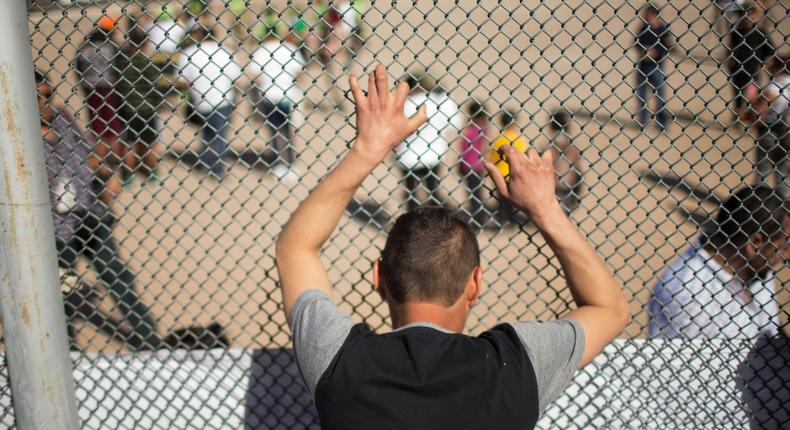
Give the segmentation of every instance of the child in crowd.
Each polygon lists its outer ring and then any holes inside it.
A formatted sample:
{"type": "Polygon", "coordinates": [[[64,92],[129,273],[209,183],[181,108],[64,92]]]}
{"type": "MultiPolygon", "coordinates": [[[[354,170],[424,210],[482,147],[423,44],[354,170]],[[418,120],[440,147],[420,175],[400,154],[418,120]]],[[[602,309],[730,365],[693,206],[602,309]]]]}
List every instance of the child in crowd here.
{"type": "Polygon", "coordinates": [[[459,167],[468,188],[470,205],[470,214],[479,224],[483,224],[487,215],[482,197],[482,188],[484,172],[484,162],[483,158],[489,143],[489,118],[484,105],[480,102],[473,100],[468,107],[469,122],[460,139],[460,149],[461,161],[459,167]]]}
{"type": "Polygon", "coordinates": [[[506,161],[499,155],[498,150],[502,145],[507,144],[514,147],[522,152],[526,152],[529,146],[525,138],[522,136],[521,131],[516,122],[518,114],[512,110],[505,110],[500,117],[500,124],[502,131],[499,137],[493,141],[491,147],[486,156],[489,162],[494,163],[506,179],[509,175],[509,167],[506,161]]]}
{"type": "MultiPolygon", "coordinates": [[[[512,110],[504,110],[500,117],[501,134],[492,142],[491,147],[486,155],[486,160],[495,165],[505,179],[509,179],[509,166],[505,159],[499,153],[499,149],[506,144],[511,146],[522,152],[526,152],[529,146],[528,142],[523,136],[520,129],[517,124],[518,114],[512,110]]],[[[500,205],[496,215],[500,222],[511,221],[522,223],[526,220],[516,220],[512,218],[522,216],[504,199],[500,199],[500,205]]]]}
{"type": "Polygon", "coordinates": [[[441,206],[442,202],[438,195],[440,181],[439,170],[442,158],[449,149],[448,135],[455,129],[456,133],[461,127],[461,116],[458,105],[452,100],[444,89],[427,73],[420,71],[410,73],[404,80],[410,86],[410,93],[405,104],[405,112],[407,116],[414,115],[422,104],[426,106],[429,121],[396,148],[396,157],[398,165],[404,176],[405,198],[409,212],[420,205],[417,195],[420,185],[424,185],[428,194],[426,204],[441,206]]]}
{"type": "Polygon", "coordinates": [[[556,190],[557,196],[565,212],[569,213],[578,206],[582,187],[581,152],[574,144],[570,136],[570,114],[564,108],[551,113],[548,129],[550,144],[549,150],[553,152],[555,175],[557,182],[556,190]]]}

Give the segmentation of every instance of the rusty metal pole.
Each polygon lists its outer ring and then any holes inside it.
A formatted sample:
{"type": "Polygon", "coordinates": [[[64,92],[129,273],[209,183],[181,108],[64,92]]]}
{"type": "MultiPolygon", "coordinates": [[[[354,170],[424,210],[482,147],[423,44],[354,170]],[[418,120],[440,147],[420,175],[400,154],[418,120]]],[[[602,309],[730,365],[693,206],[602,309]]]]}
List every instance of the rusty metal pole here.
{"type": "Polygon", "coordinates": [[[54,236],[35,89],[25,0],[0,0],[0,130],[0,305],[2,309],[4,336],[17,427],[22,430],[79,429],[72,365],[68,349],[64,307],[59,287],[54,236]]]}

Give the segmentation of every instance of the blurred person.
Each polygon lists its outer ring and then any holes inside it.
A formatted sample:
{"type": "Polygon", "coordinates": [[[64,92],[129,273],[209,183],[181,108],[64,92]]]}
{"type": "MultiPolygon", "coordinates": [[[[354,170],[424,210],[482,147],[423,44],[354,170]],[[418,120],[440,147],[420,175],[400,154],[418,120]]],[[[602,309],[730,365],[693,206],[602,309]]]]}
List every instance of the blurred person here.
{"type": "MultiPolygon", "coordinates": [[[[507,145],[512,147],[521,152],[526,152],[529,147],[529,145],[517,123],[518,117],[518,113],[513,110],[505,110],[500,114],[499,121],[501,131],[498,137],[492,143],[485,156],[486,161],[495,165],[503,177],[509,178],[509,166],[506,160],[502,157],[500,149],[507,145]]],[[[500,199],[498,207],[495,214],[497,219],[501,222],[511,221],[521,225],[526,221],[506,199],[500,199]]]]}
{"type": "Polygon", "coordinates": [[[550,149],[553,153],[554,167],[557,184],[557,196],[564,210],[568,213],[572,212],[579,204],[582,185],[582,155],[579,149],[573,142],[570,136],[570,124],[571,120],[569,112],[563,108],[552,113],[550,119],[548,127],[549,131],[550,149]]]}
{"type": "MultiPolygon", "coordinates": [[[[364,46],[366,39],[366,30],[363,20],[365,14],[370,7],[367,1],[363,0],[343,0],[333,2],[336,9],[341,18],[338,24],[343,30],[339,33],[345,36],[344,44],[348,50],[350,55],[349,61],[352,61],[357,55],[360,49],[364,46]]],[[[348,67],[347,63],[344,67],[348,67]]]]}
{"type": "Polygon", "coordinates": [[[442,203],[437,194],[440,182],[439,173],[441,158],[449,151],[450,144],[445,136],[453,129],[457,130],[461,129],[461,115],[457,104],[449,98],[446,92],[425,73],[419,72],[407,76],[404,80],[411,90],[405,104],[405,115],[414,115],[420,106],[425,105],[429,116],[429,122],[403,141],[396,149],[396,160],[404,177],[405,191],[405,200],[409,211],[419,206],[419,201],[417,196],[419,185],[424,184],[427,191],[427,202],[438,205],[442,203]]]}
{"type": "Polygon", "coordinates": [[[330,81],[327,93],[332,101],[335,109],[343,110],[345,97],[337,81],[338,77],[348,69],[365,42],[364,28],[362,20],[368,8],[367,2],[359,0],[351,2],[344,0],[338,1],[316,1],[314,6],[320,15],[320,24],[316,29],[319,35],[320,45],[318,52],[318,57],[323,67],[322,74],[330,81]]]}
{"type": "Polygon", "coordinates": [[[760,73],[767,59],[775,55],[776,49],[771,41],[762,19],[763,15],[761,7],[753,5],[745,12],[741,14],[728,39],[728,45],[730,52],[726,62],[730,80],[734,93],[733,104],[735,116],[740,119],[745,114],[751,113],[751,108],[746,103],[750,93],[757,93],[756,88],[760,88],[759,77],[760,73]]]}
{"type": "Polygon", "coordinates": [[[163,82],[164,78],[160,70],[151,60],[151,45],[148,41],[147,36],[140,26],[133,22],[127,33],[127,41],[116,59],[116,68],[121,75],[116,89],[124,100],[120,113],[126,124],[125,139],[128,145],[122,172],[124,183],[128,183],[133,179],[135,171],[142,170],[143,175],[151,182],[161,182],[161,177],[158,169],[159,157],[157,146],[161,126],[158,112],[169,89],[163,82]]]}
{"type": "Polygon", "coordinates": [[[470,205],[469,212],[472,217],[478,224],[483,225],[488,215],[482,195],[483,189],[484,157],[490,143],[489,116],[484,106],[481,102],[473,100],[468,107],[469,122],[460,139],[460,162],[459,166],[461,174],[467,184],[470,205]]]}
{"type": "Polygon", "coordinates": [[[97,175],[106,188],[102,195],[102,200],[109,205],[120,190],[118,178],[114,176],[115,168],[123,158],[123,149],[119,141],[124,129],[124,124],[119,112],[122,101],[115,87],[119,78],[118,70],[113,67],[113,62],[118,53],[118,48],[113,38],[116,26],[115,17],[103,16],[97,23],[97,27],[90,32],[77,52],[76,67],[80,86],[85,96],[88,109],[91,128],[99,142],[94,151],[101,163],[97,175]]]}
{"type": "Polygon", "coordinates": [[[754,430],[784,430],[790,422],[790,338],[785,332],[781,331],[774,336],[763,335],[759,337],[743,362],[738,366],[737,371],[736,385],[741,392],[742,399],[747,408],[749,420],[749,429],[754,430]]]}
{"type": "Polygon", "coordinates": [[[790,257],[787,237],[790,232],[790,208],[787,201],[770,188],[761,186],[744,186],[724,202],[717,216],[714,230],[704,232],[668,267],[652,290],[648,305],[649,323],[647,327],[651,338],[714,338],[719,337],[756,339],[760,334],[776,336],[779,325],[779,308],[776,300],[775,275],[772,269],[786,263],[790,257]]]}
{"type": "Polygon", "coordinates": [[[389,307],[393,332],[378,335],[365,323],[356,324],[331,301],[332,288],[320,253],[360,185],[397,145],[429,120],[424,106],[410,118],[403,114],[410,87],[403,82],[391,93],[385,69],[380,65],[370,77],[366,96],[352,74],[350,84],[356,107],[356,139],[349,151],[293,214],[276,241],[276,263],[282,289],[285,315],[292,333],[296,358],[304,381],[316,405],[323,429],[485,428],[508,429],[534,428],[541,412],[561,394],[577,370],[587,364],[625,327],[629,307],[612,272],[562,211],[555,197],[551,154],[541,159],[533,149],[528,155],[507,145],[501,150],[513,169],[508,183],[493,165],[486,166],[502,195],[529,214],[559,260],[577,308],[554,321],[528,321],[501,324],[475,337],[463,335],[466,320],[483,289],[478,242],[469,225],[443,208],[422,207],[399,217],[388,236],[381,258],[372,263],[373,287],[389,307]]]}
{"type": "Polygon", "coordinates": [[[86,257],[96,271],[99,278],[107,287],[117,306],[134,335],[125,341],[134,349],[153,349],[158,347],[159,341],[154,321],[148,310],[134,290],[134,276],[120,255],[112,230],[113,219],[111,211],[96,198],[95,179],[99,163],[92,149],[94,143],[89,135],[83,133],[73,117],[63,109],[54,107],[51,101],[52,89],[46,76],[36,70],[35,75],[41,119],[41,131],[53,210],[53,221],[60,266],[67,268],[73,267],[80,255],[86,257]]]}
{"type": "Polygon", "coordinates": [[[195,112],[201,119],[203,123],[201,131],[202,141],[202,148],[197,169],[209,172],[209,176],[218,180],[224,177],[225,169],[222,159],[227,149],[227,132],[234,106],[235,84],[242,74],[241,70],[232,53],[216,41],[213,30],[199,27],[192,33],[196,43],[184,49],[182,58],[178,61],[179,86],[188,87],[195,112]]]}
{"type": "Polygon", "coordinates": [[[188,6],[187,12],[178,17],[175,6],[171,3],[161,4],[153,4],[150,8],[151,13],[143,15],[138,19],[138,23],[146,34],[152,49],[151,58],[163,74],[173,75],[176,71],[175,64],[180,44],[197,24],[198,16],[203,12],[199,3],[191,2],[188,6]]]}
{"type": "Polygon", "coordinates": [[[273,152],[269,165],[272,173],[280,180],[293,184],[299,180],[300,175],[293,165],[295,159],[293,147],[291,114],[303,97],[303,92],[296,84],[305,66],[305,61],[295,43],[295,36],[290,32],[280,39],[272,30],[253,54],[247,69],[247,73],[255,83],[262,96],[257,108],[264,116],[264,126],[270,133],[273,152]]]}
{"type": "Polygon", "coordinates": [[[504,110],[500,115],[499,120],[501,131],[499,135],[492,143],[486,154],[486,160],[496,166],[503,177],[509,178],[509,166],[505,159],[501,156],[500,149],[505,145],[509,145],[522,152],[526,152],[529,146],[528,142],[522,134],[521,130],[517,123],[518,117],[518,113],[513,110],[504,110]]]}
{"type": "Polygon", "coordinates": [[[730,32],[734,23],[737,22],[737,15],[744,10],[745,4],[749,2],[745,0],[713,0],[712,16],[711,23],[711,29],[718,38],[719,43],[724,43],[724,36],[730,32]]]}
{"type": "Polygon", "coordinates": [[[764,88],[760,97],[761,100],[754,103],[760,113],[760,121],[758,121],[758,130],[759,136],[757,140],[755,169],[758,175],[758,181],[763,184],[767,184],[770,177],[775,175],[777,192],[786,198],[788,187],[787,181],[790,164],[788,157],[790,150],[790,138],[788,134],[788,119],[790,103],[790,56],[774,57],[769,63],[768,71],[771,77],[770,83],[764,88]]]}
{"type": "Polygon", "coordinates": [[[648,126],[649,112],[647,104],[648,90],[650,88],[655,96],[656,107],[655,116],[661,129],[666,131],[669,121],[669,117],[665,108],[665,73],[663,69],[663,63],[675,44],[668,27],[660,17],[659,10],[655,5],[648,3],[642,10],[642,23],[636,34],[635,45],[638,55],[638,63],[636,77],[636,94],[638,117],[638,122],[643,130],[648,126]]]}

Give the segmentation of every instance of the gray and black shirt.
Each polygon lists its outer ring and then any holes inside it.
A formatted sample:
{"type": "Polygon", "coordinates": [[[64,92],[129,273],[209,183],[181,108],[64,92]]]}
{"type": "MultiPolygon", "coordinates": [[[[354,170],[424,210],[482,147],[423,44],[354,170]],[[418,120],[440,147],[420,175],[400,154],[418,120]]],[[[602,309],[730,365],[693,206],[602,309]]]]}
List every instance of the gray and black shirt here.
{"type": "Polygon", "coordinates": [[[569,383],[581,360],[584,348],[584,334],[578,323],[572,320],[531,321],[499,325],[475,337],[454,333],[429,323],[412,323],[387,334],[377,335],[365,324],[354,324],[350,316],[340,311],[327,294],[317,290],[308,290],[297,299],[289,322],[292,329],[295,353],[303,379],[314,398],[323,429],[388,428],[430,429],[435,428],[532,428],[544,408],[558,397],[569,383]]]}

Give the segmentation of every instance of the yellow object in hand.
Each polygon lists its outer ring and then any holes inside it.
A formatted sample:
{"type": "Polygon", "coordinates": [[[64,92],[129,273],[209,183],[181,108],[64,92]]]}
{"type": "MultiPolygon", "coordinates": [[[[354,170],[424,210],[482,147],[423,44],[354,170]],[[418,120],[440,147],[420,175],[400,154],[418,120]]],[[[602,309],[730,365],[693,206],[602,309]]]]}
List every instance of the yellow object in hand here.
{"type": "Polygon", "coordinates": [[[518,129],[514,127],[506,129],[505,132],[492,142],[490,149],[486,155],[487,160],[495,165],[506,180],[509,179],[509,165],[499,153],[499,148],[506,144],[510,145],[522,152],[526,152],[529,147],[527,140],[523,137],[518,129]]]}

